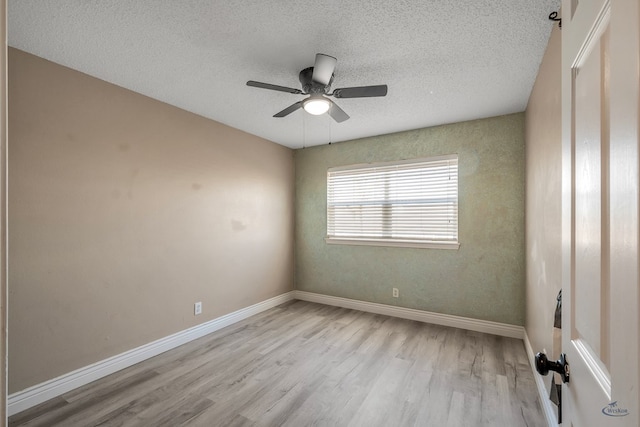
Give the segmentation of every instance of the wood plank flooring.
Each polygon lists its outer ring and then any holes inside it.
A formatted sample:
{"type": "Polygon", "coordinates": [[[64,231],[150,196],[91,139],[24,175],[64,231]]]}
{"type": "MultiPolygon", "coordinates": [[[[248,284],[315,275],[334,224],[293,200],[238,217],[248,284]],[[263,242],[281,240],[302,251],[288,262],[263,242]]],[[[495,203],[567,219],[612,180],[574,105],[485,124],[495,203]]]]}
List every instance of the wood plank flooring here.
{"type": "Polygon", "coordinates": [[[300,301],[292,301],[58,397],[10,418],[9,426],[208,426],[528,426],[546,426],[522,341],[518,340],[300,301]]]}

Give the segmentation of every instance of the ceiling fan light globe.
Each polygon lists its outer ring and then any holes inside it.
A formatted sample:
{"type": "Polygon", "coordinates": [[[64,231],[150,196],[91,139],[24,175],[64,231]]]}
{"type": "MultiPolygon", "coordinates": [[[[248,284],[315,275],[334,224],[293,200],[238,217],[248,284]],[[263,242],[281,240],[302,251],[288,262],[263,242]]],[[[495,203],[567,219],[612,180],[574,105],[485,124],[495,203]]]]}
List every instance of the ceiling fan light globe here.
{"type": "Polygon", "coordinates": [[[329,110],[330,106],[330,102],[326,99],[322,98],[310,98],[304,102],[303,106],[304,110],[313,115],[321,115],[325,113],[329,110]]]}

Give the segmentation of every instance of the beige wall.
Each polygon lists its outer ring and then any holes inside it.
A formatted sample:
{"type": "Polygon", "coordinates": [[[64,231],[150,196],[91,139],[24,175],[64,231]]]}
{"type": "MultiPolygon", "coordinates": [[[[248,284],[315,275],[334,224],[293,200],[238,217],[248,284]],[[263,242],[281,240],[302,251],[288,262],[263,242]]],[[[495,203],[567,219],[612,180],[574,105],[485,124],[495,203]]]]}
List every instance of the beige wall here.
{"type": "Polygon", "coordinates": [[[329,295],[517,325],[524,325],[525,289],[524,218],[524,115],[519,113],[504,116],[409,131],[328,145],[296,150],[296,289],[329,295]],[[326,173],[328,168],[345,165],[454,154],[459,155],[459,250],[339,245],[326,245],[326,173]],[[400,298],[392,298],[392,286],[399,289],[400,298]]]}
{"type": "Polygon", "coordinates": [[[9,50],[9,293],[9,390],[14,392],[293,289],[293,211],[294,183],[293,152],[286,148],[63,67],[14,49],[9,50]],[[204,314],[194,318],[193,303],[203,301],[204,314]]]}
{"type": "Polygon", "coordinates": [[[7,351],[7,314],[6,247],[6,174],[7,170],[6,166],[7,156],[6,144],[7,138],[7,51],[6,37],[7,33],[6,0],[0,0],[0,44],[2,48],[0,54],[0,426],[6,426],[6,400],[7,394],[6,361],[7,351]]]}
{"type": "MultiPolygon", "coordinates": [[[[551,359],[553,348],[552,339],[553,317],[556,297],[561,285],[561,44],[559,27],[554,26],[529,102],[525,116],[526,162],[526,252],[527,270],[526,293],[526,330],[534,352],[545,350],[551,359]]],[[[550,375],[545,380],[545,384],[550,387],[550,375]]]]}

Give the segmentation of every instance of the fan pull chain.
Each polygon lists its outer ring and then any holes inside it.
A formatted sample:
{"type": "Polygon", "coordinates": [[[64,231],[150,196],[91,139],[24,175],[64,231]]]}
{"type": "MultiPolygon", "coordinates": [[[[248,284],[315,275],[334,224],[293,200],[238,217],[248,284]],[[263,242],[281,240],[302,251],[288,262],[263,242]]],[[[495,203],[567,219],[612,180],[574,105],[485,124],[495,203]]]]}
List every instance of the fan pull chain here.
{"type": "Polygon", "coordinates": [[[306,147],[306,125],[307,115],[303,113],[302,133],[304,134],[302,136],[303,144],[302,148],[305,149],[306,147]]]}

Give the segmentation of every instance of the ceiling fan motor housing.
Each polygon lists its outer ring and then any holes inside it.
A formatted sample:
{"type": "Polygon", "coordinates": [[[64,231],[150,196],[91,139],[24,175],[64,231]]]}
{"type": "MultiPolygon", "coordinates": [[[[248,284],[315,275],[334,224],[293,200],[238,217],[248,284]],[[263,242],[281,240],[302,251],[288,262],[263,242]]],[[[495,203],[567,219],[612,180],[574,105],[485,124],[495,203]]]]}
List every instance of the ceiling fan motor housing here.
{"type": "Polygon", "coordinates": [[[303,91],[308,94],[325,94],[329,92],[331,85],[333,81],[334,76],[332,73],[331,79],[327,85],[320,84],[322,83],[313,82],[312,78],[314,67],[309,67],[302,70],[299,74],[299,78],[303,91]]]}

